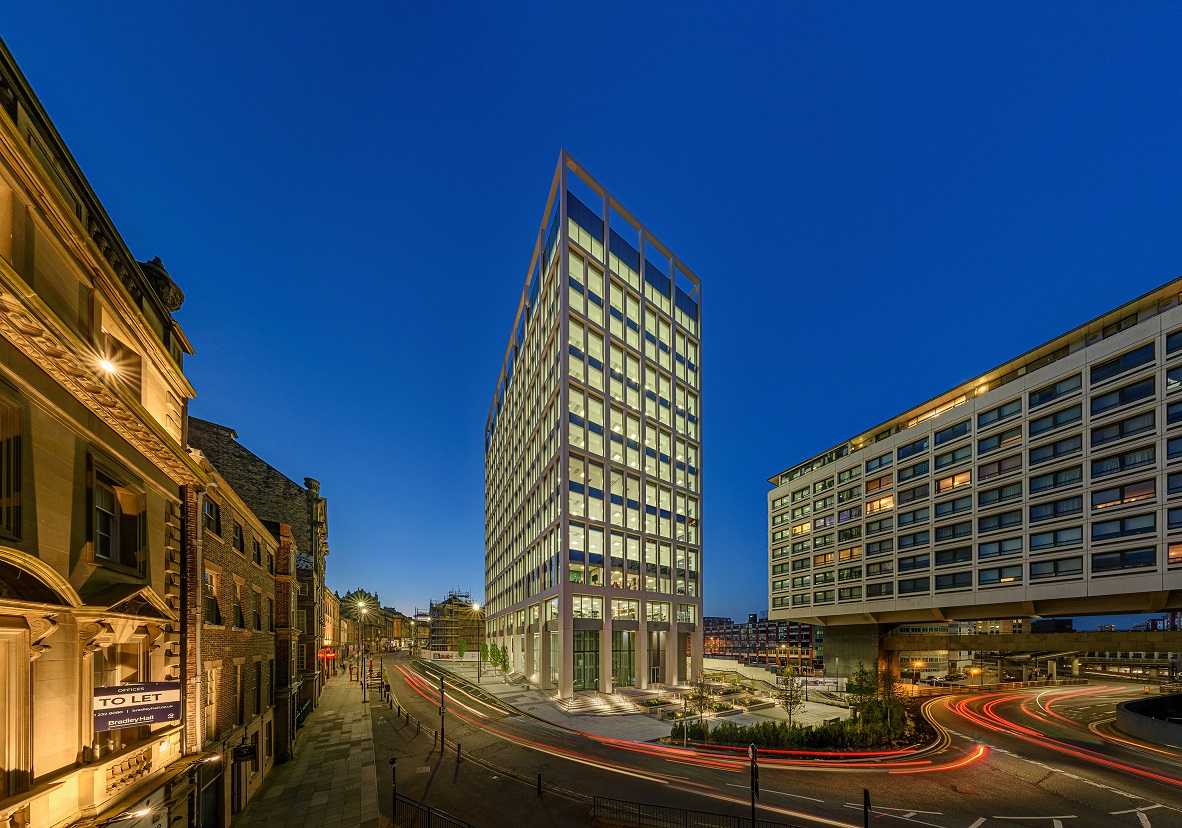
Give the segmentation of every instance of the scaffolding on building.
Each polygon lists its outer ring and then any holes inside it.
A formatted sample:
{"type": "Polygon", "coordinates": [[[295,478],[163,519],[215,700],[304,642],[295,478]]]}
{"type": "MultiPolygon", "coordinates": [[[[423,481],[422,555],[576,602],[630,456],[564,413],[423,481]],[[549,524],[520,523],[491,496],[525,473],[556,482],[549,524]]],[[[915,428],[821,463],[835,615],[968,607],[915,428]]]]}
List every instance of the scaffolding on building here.
{"type": "MultiPolygon", "coordinates": [[[[455,652],[461,649],[461,641],[466,651],[476,651],[484,639],[485,613],[479,603],[473,601],[469,591],[452,590],[441,602],[431,602],[427,613],[429,626],[428,646],[431,651],[455,652]]],[[[416,607],[416,617],[423,611],[416,607]]]]}

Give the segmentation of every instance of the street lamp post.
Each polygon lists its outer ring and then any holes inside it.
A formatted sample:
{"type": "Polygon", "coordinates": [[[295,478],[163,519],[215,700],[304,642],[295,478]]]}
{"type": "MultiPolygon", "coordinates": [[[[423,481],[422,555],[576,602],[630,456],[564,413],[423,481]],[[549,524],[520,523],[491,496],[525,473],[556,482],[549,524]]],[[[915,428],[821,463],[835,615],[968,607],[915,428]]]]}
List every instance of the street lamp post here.
{"type": "MultiPolygon", "coordinates": [[[[982,678],[980,684],[980,689],[984,690],[983,689],[983,671],[979,668],[973,667],[968,671],[971,677],[975,677],[982,674],[982,678]]],[[[971,679],[970,677],[970,686],[971,688],[971,679]]]]}
{"type": "Polygon", "coordinates": [[[919,671],[925,664],[922,660],[917,659],[913,661],[912,665],[914,670],[913,683],[916,689],[916,693],[918,691],[919,671]]]}
{"type": "Polygon", "coordinates": [[[358,601],[358,608],[362,618],[360,631],[361,643],[359,663],[359,671],[361,675],[363,694],[363,704],[367,704],[367,692],[368,676],[365,663],[366,652],[365,639],[365,628],[368,612],[368,608],[363,601],[358,601]]]}

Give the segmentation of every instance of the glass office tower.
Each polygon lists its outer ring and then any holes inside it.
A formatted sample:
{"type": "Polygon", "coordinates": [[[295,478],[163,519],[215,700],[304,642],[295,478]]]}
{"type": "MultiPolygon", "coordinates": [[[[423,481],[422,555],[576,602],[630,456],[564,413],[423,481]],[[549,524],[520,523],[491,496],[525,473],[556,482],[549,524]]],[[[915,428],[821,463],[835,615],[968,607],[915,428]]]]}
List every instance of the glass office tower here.
{"type": "Polygon", "coordinates": [[[551,189],[488,417],[485,438],[485,543],[487,634],[490,643],[507,648],[512,670],[566,698],[579,691],[684,683],[700,669],[702,654],[700,343],[700,282],[695,275],[563,150],[551,189]]]}

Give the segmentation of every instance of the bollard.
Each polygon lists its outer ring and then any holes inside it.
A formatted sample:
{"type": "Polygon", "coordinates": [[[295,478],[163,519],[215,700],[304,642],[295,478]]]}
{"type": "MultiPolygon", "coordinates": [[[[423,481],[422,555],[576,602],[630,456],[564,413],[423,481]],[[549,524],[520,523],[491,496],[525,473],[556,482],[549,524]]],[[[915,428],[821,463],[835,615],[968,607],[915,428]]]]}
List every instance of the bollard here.
{"type": "Polygon", "coordinates": [[[457,742],[456,750],[457,764],[459,764],[462,758],[462,748],[461,744],[457,742]]]}
{"type": "Polygon", "coordinates": [[[537,777],[537,796],[541,798],[542,792],[542,774],[538,772],[537,777]]]}
{"type": "Polygon", "coordinates": [[[420,734],[421,732],[421,722],[417,720],[416,725],[416,736],[420,734]]]}
{"type": "Polygon", "coordinates": [[[439,739],[439,735],[438,731],[434,731],[433,744],[433,745],[437,746],[438,744],[439,739]]]}

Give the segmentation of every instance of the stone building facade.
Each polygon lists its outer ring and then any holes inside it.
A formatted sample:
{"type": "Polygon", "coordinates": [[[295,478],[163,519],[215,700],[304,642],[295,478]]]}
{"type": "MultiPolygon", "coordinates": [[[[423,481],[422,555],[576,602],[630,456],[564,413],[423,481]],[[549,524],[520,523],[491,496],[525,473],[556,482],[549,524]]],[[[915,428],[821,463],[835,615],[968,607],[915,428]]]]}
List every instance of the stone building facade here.
{"type": "Polygon", "coordinates": [[[184,296],[158,260],[141,263],[134,258],[10,54],[0,42],[0,826],[104,825],[133,810],[146,812],[142,818],[121,820],[125,828],[187,820],[197,757],[185,758],[181,720],[182,647],[180,637],[184,489],[206,485],[205,474],[184,451],[184,411],[194,392],[181,367],[191,348],[173,316],[184,296]]]}
{"type": "Polygon", "coordinates": [[[322,662],[317,656],[324,630],[324,584],[325,562],[329,553],[327,541],[327,501],[319,495],[320,482],[312,478],[304,478],[304,486],[300,486],[241,445],[233,429],[193,417],[188,417],[188,444],[202,452],[254,513],[262,519],[288,525],[294,550],[295,575],[299,588],[292,628],[298,631],[293,672],[293,684],[298,682],[295,720],[297,728],[316,705],[324,680],[322,662]]]}

